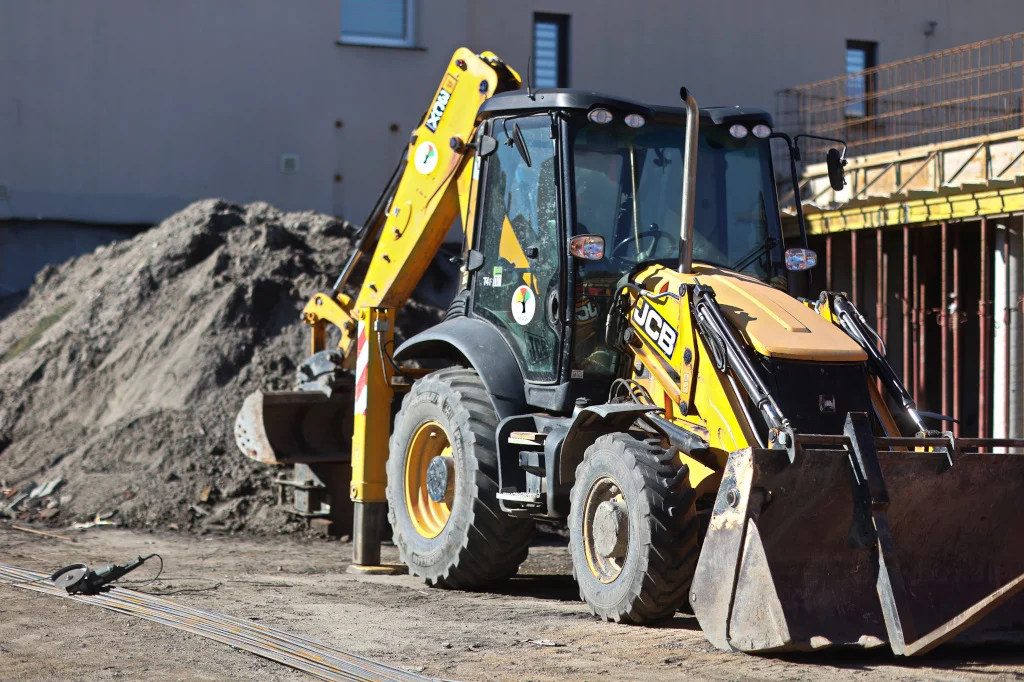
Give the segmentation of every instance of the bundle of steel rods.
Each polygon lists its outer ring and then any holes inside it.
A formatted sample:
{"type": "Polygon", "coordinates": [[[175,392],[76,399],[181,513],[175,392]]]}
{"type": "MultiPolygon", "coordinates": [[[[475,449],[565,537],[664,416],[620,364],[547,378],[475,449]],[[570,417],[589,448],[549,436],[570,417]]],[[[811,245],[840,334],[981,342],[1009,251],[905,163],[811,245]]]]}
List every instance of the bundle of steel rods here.
{"type": "Polygon", "coordinates": [[[428,678],[351,654],[333,649],[323,644],[257,623],[212,611],[185,606],[156,596],[117,587],[96,595],[71,595],[53,584],[45,573],[0,564],[0,583],[98,606],[122,614],[131,615],[205,637],[267,658],[325,680],[378,680],[392,682],[422,682],[428,678]]]}

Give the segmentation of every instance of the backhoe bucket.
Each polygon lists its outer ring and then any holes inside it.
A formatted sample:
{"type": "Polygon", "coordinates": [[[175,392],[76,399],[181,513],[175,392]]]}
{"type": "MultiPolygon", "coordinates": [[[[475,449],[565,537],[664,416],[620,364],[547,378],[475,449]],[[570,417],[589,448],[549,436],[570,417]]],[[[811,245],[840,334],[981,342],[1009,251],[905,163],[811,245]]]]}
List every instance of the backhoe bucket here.
{"type": "Polygon", "coordinates": [[[847,421],[848,445],[796,446],[788,450],[744,449],[730,455],[690,592],[693,609],[709,640],[721,649],[750,652],[803,650],[842,645],[877,646],[888,643],[896,654],[919,655],[946,641],[1023,641],[1024,624],[1024,455],[1002,454],[877,449],[874,437],[854,434],[847,421]]]}
{"type": "Polygon", "coordinates": [[[235,436],[237,446],[249,457],[265,464],[308,464],[346,462],[350,460],[353,404],[351,393],[335,391],[330,397],[321,391],[256,391],[247,397],[236,419],[235,436]]]}

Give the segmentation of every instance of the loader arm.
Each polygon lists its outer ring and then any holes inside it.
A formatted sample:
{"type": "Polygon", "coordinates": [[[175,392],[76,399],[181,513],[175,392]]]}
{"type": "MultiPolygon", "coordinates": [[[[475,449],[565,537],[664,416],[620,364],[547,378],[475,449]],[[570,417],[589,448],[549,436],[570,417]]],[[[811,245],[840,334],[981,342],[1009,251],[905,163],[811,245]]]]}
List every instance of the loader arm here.
{"type": "MultiPolygon", "coordinates": [[[[877,332],[871,328],[852,302],[842,293],[826,291],[822,293],[815,307],[819,313],[839,327],[865,351],[871,371],[879,380],[898,405],[902,407],[907,418],[915,428],[916,433],[929,433],[917,409],[915,401],[876,344],[880,342],[877,332]]],[[[876,410],[884,421],[886,409],[876,410]]],[[[888,424],[885,431],[890,432],[888,424]]],[[[897,430],[893,435],[899,435],[897,430]]]]}

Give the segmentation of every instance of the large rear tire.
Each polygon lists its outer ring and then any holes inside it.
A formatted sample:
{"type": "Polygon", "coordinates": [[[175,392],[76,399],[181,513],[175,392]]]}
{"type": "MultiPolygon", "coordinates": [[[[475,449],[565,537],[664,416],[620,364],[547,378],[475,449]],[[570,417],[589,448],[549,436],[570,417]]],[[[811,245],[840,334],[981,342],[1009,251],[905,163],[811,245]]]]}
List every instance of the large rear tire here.
{"type": "Polygon", "coordinates": [[[696,515],[694,490],[689,486],[687,466],[678,464],[674,451],[666,451],[656,440],[631,432],[602,435],[586,450],[584,459],[577,468],[571,495],[569,523],[569,544],[574,574],[582,597],[594,614],[606,620],[642,624],[670,618],[686,602],[697,560],[699,523],[696,515]]]}
{"type": "Polygon", "coordinates": [[[496,496],[498,489],[498,465],[495,437],[498,420],[487,391],[475,370],[451,367],[429,374],[415,382],[395,419],[387,466],[389,519],[402,562],[408,565],[410,572],[425,579],[428,585],[460,589],[477,589],[511,577],[525,559],[534,530],[533,520],[510,517],[500,509],[496,496]]]}

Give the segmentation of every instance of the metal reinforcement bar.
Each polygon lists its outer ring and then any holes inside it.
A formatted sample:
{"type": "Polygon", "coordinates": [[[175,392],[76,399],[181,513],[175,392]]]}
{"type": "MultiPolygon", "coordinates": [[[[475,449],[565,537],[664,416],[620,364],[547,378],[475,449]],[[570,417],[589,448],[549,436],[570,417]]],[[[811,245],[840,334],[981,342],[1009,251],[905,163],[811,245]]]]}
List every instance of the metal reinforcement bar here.
{"type": "MultiPolygon", "coordinates": [[[[848,141],[850,154],[856,156],[1011,130],[1024,126],[1020,103],[1024,87],[1024,33],[1015,33],[881,65],[776,92],[776,123],[780,129],[842,138],[848,141]]],[[[818,141],[808,140],[805,152],[811,159],[826,148],[818,141]]]]}
{"type": "Polygon", "coordinates": [[[121,614],[134,616],[205,637],[283,664],[324,680],[407,682],[420,682],[432,679],[331,648],[321,643],[263,625],[217,612],[185,606],[156,596],[116,587],[95,596],[71,595],[51,583],[46,573],[0,564],[0,583],[98,606],[121,614]]]}

